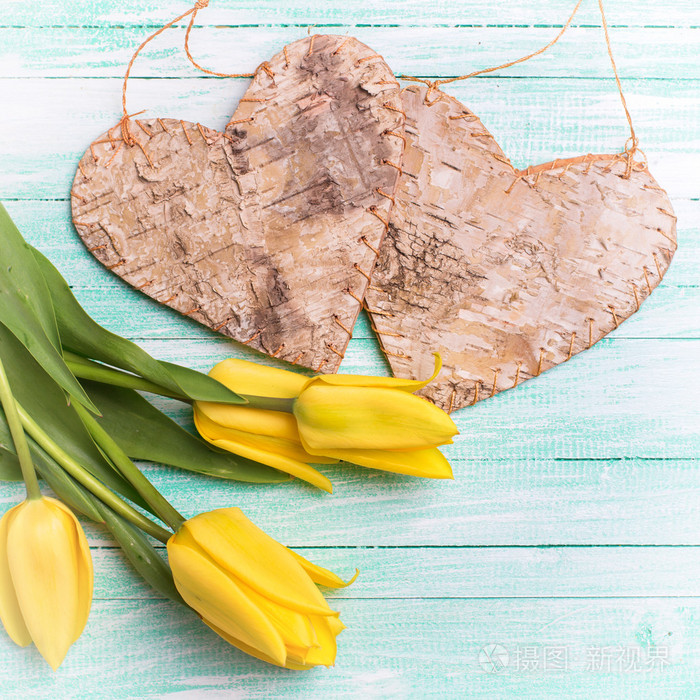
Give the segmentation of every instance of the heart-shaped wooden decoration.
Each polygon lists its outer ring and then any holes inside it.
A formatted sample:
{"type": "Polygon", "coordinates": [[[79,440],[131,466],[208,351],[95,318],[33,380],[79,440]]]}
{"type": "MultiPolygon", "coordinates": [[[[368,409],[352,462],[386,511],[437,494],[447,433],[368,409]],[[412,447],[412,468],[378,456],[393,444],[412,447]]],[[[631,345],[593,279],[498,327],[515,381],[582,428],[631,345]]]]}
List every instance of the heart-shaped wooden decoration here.
{"type": "Polygon", "coordinates": [[[395,376],[416,378],[430,375],[435,350],[441,352],[445,366],[438,379],[422,393],[448,411],[507,390],[590,347],[632,314],[664,276],[676,247],[675,218],[668,198],[643,165],[627,170],[627,158],[619,155],[592,155],[515,170],[479,119],[457,101],[442,92],[411,86],[403,91],[407,141],[403,169],[388,232],[365,300],[395,376]]]}
{"type": "Polygon", "coordinates": [[[311,36],[294,43],[259,68],[224,133],[175,119],[125,120],[97,139],[80,161],[72,191],[73,221],[86,246],[103,264],[139,290],[214,329],[269,354],[327,373],[336,370],[353,329],[386,227],[401,165],[404,142],[399,86],[383,59],[356,39],[337,36],[311,36]]]}

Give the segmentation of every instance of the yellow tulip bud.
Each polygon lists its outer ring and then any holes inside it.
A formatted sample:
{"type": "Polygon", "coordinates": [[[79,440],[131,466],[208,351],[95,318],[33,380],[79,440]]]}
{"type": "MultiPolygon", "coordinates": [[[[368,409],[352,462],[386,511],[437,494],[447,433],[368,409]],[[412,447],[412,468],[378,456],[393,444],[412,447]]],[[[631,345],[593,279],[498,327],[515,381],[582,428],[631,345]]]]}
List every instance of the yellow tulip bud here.
{"type": "Polygon", "coordinates": [[[423,399],[401,390],[370,387],[334,386],[320,383],[310,385],[302,391],[294,405],[294,414],[302,443],[308,452],[322,454],[329,449],[376,449],[404,451],[434,447],[450,442],[452,437],[458,432],[453,422],[446,413],[436,406],[423,399]]]}
{"type": "Polygon", "coordinates": [[[25,501],[8,511],[0,521],[0,618],[11,639],[20,646],[27,646],[33,641],[38,650],[55,671],[59,667],[72,644],[78,639],[86,624],[92,600],[93,580],[92,560],[85,535],[77,519],[67,507],[53,498],[43,497],[25,501]]]}
{"type": "Polygon", "coordinates": [[[427,478],[452,478],[451,466],[436,447],[450,443],[458,431],[454,423],[446,413],[427,401],[412,394],[432,381],[442,368],[438,355],[432,377],[422,381],[358,375],[327,375],[308,378],[296,373],[235,359],[225,360],[214,367],[209,374],[237,393],[249,396],[254,405],[230,405],[196,401],[194,411],[195,425],[202,436],[215,446],[279,469],[328,491],[333,490],[329,481],[309,464],[330,464],[342,460],[362,466],[427,478]],[[281,403],[259,401],[261,396],[265,399],[281,399],[281,403]]]}
{"type": "Polygon", "coordinates": [[[219,363],[209,372],[210,376],[230,388],[234,386],[237,393],[278,398],[295,398],[307,383],[308,377],[285,370],[266,366],[240,359],[230,358],[219,363]]]}
{"type": "Polygon", "coordinates": [[[319,665],[333,666],[336,654],[336,637],[344,627],[313,582],[317,580],[325,585],[339,586],[347,585],[333,573],[314,565],[287,549],[254,525],[237,507],[200,514],[186,521],[167,543],[168,556],[176,586],[183,598],[202,618],[205,623],[232,645],[264,661],[292,669],[307,669],[319,665]]]}

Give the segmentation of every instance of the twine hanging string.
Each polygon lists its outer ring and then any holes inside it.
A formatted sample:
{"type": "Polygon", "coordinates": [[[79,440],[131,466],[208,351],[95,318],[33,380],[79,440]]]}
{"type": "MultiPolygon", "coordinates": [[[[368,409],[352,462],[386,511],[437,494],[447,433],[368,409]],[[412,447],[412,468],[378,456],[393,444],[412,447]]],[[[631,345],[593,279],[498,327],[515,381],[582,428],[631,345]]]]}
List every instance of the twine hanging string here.
{"type": "MultiPolygon", "coordinates": [[[[189,38],[199,10],[207,7],[210,0],[197,0],[194,6],[160,28],[143,41],[134,53],[127,67],[122,87],[122,105],[123,115],[120,123],[124,142],[130,146],[141,145],[131,131],[130,118],[146,111],[129,114],[127,110],[126,101],[127,86],[133,64],[141,51],[150,41],[169,28],[186,17],[191,16],[185,35],[184,47],[186,55],[194,67],[205,73],[219,77],[254,77],[254,73],[223,73],[210,70],[200,65],[193,57],[189,48],[189,38]]],[[[426,104],[432,105],[440,98],[430,101],[431,92],[443,85],[463,80],[504,69],[527,61],[545,52],[557,43],[568,29],[584,0],[578,0],[567,20],[558,33],[552,40],[538,50],[519,58],[494,67],[480,69],[461,76],[434,80],[405,75],[397,76],[402,80],[420,82],[428,86],[425,98],[426,104]]],[[[638,165],[645,167],[644,159],[640,164],[635,164],[634,157],[637,152],[642,154],[624,94],[612,51],[607,21],[602,0],[597,0],[601,17],[608,55],[611,63],[618,91],[630,130],[630,135],[621,154],[627,161],[626,177],[630,176],[632,169],[638,165]]]]}
{"type": "MultiPolygon", "coordinates": [[[[450,78],[433,80],[400,74],[399,78],[408,81],[420,82],[428,86],[424,102],[429,106],[438,101],[439,97],[431,102],[430,98],[432,91],[439,89],[439,86],[507,68],[527,61],[545,52],[559,41],[571,24],[584,0],[578,0],[566,22],[558,33],[549,43],[537,50],[527,55],[494,67],[480,69],[464,75],[450,78]]],[[[601,16],[607,50],[613,70],[617,87],[630,130],[630,136],[621,155],[626,159],[627,167],[625,176],[629,177],[633,168],[635,167],[634,156],[637,152],[643,153],[638,146],[638,140],[632,122],[613,55],[609,35],[607,23],[602,0],[597,0],[601,16]]]]}
{"type": "Polygon", "coordinates": [[[123,115],[120,123],[123,141],[129,146],[140,145],[131,130],[130,118],[142,113],[146,110],[135,113],[129,114],[127,110],[126,99],[128,81],[133,64],[141,51],[147,44],[161,33],[186,17],[192,15],[185,36],[185,52],[191,63],[198,69],[209,74],[221,77],[253,77],[253,74],[234,74],[214,72],[201,67],[193,58],[189,50],[189,36],[194,24],[198,11],[208,6],[210,0],[197,0],[194,6],[157,30],[141,43],[134,53],[127,67],[123,83],[122,94],[122,105],[123,115]]]}
{"type": "Polygon", "coordinates": [[[618,90],[623,107],[630,129],[630,138],[626,141],[624,152],[627,156],[627,167],[626,178],[630,176],[633,166],[633,157],[637,151],[641,152],[644,157],[644,153],[638,147],[639,142],[633,126],[632,120],[622,88],[621,83],[612,51],[607,22],[602,0],[598,0],[598,3],[609,57],[613,70],[618,90]]]}
{"type": "Polygon", "coordinates": [[[531,59],[543,53],[556,44],[568,28],[573,20],[583,0],[578,0],[571,14],[566,22],[555,38],[547,44],[536,51],[520,58],[497,66],[478,70],[472,72],[461,76],[431,81],[427,79],[411,76],[403,75],[397,76],[401,79],[409,81],[421,82],[427,85],[428,89],[425,99],[427,104],[432,104],[429,99],[432,91],[438,89],[440,85],[448,84],[454,82],[464,80],[480,75],[492,72],[513,66],[531,59]]]}

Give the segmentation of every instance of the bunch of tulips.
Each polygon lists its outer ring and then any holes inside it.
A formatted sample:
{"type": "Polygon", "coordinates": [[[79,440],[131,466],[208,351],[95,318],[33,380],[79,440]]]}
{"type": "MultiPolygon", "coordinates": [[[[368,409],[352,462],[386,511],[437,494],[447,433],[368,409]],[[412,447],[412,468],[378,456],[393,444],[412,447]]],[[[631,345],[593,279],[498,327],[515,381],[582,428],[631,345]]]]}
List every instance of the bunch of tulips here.
{"type": "Polygon", "coordinates": [[[390,378],[337,375],[310,377],[233,358],[220,363],[208,375],[152,358],[139,347],[97,325],[80,306],[60,274],[42,254],[27,244],[0,204],[0,479],[25,481],[27,497],[0,519],[0,617],[11,640],[24,647],[32,642],[55,670],[86,626],[92,599],[93,572],[90,549],[75,511],[107,528],[138,572],[159,592],[193,609],[209,627],[234,646],[264,661],[296,670],[335,663],[337,636],[344,626],[316,586],[339,588],[351,583],[297,555],[264,533],[235,506],[185,518],[157,491],[132,460],[147,460],[237,481],[272,483],[295,477],[330,492],[331,481],[310,465],[345,461],[372,468],[431,478],[451,478],[451,467],[437,447],[450,442],[457,430],[447,414],[413,393],[428,383],[390,378]],[[199,437],[179,426],[142,396],[145,391],[190,403],[199,437]],[[167,544],[167,564],[154,547],[153,540],[167,544]],[[58,497],[46,496],[40,480],[58,497]]]}

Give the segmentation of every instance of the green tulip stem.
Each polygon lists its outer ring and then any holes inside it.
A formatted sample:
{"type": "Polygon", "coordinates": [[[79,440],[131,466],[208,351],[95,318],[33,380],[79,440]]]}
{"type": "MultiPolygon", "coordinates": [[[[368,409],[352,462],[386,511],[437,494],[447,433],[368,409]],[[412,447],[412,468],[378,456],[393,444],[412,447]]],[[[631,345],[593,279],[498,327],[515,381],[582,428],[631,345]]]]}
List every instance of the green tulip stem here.
{"type": "Polygon", "coordinates": [[[290,413],[292,414],[295,398],[277,398],[251,395],[247,395],[235,392],[247,401],[246,407],[290,413]]]}
{"type": "Polygon", "coordinates": [[[13,395],[2,361],[0,359],[0,399],[14,445],[20,466],[27,493],[27,498],[31,500],[41,498],[41,493],[35,469],[24,430],[18,410],[18,406],[13,395]]]}
{"type": "Polygon", "coordinates": [[[190,402],[189,398],[183,395],[174,393],[155,383],[138,376],[113,368],[64,350],[63,353],[66,364],[76,377],[124,388],[153,393],[186,402],[190,402]]]}
{"type": "Polygon", "coordinates": [[[89,491],[116,512],[145,532],[161,542],[167,542],[172,534],[147,518],[114,493],[91,474],[50,438],[22,407],[19,403],[15,404],[24,429],[40,446],[74,478],[89,491]]]}
{"type": "Polygon", "coordinates": [[[144,475],[115,441],[91,414],[82,406],[74,403],[74,408],[79,415],[87,429],[96,443],[117,468],[125,479],[130,482],[158,516],[164,522],[176,532],[185,520],[185,519],[163,496],[144,475]]]}
{"type": "MultiPolygon", "coordinates": [[[[172,392],[157,384],[138,376],[99,363],[68,351],[63,350],[64,360],[73,374],[79,378],[129,389],[157,394],[182,401],[191,403],[191,399],[183,395],[172,392]]],[[[261,409],[292,413],[294,398],[279,398],[251,395],[238,394],[246,401],[248,406],[261,409]]]]}

